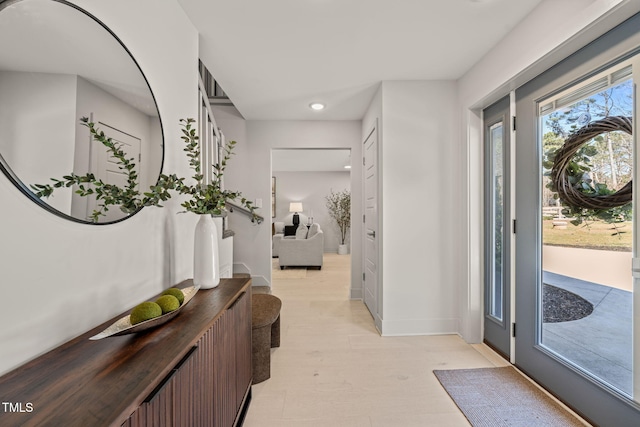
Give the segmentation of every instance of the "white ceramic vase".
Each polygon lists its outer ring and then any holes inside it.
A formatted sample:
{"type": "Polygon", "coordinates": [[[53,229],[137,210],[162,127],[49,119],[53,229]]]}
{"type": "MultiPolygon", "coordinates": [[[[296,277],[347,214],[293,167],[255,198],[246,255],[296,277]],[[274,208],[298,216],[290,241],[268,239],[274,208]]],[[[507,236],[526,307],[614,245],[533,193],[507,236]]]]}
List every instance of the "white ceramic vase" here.
{"type": "Polygon", "coordinates": [[[338,247],[338,254],[340,255],[344,255],[348,254],[348,248],[346,244],[340,244],[338,247]]]}
{"type": "Polygon", "coordinates": [[[218,232],[215,222],[210,214],[199,215],[199,220],[195,227],[194,244],[194,285],[200,286],[201,289],[209,289],[218,286],[220,280],[219,265],[218,232]]]}

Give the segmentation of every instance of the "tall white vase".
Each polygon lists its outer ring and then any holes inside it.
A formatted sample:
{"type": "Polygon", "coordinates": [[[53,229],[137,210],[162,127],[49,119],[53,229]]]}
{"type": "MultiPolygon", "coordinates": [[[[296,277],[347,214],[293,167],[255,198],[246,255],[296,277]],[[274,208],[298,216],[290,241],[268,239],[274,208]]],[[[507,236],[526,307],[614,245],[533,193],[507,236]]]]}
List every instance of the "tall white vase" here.
{"type": "Polygon", "coordinates": [[[216,225],[210,214],[201,214],[195,228],[194,245],[194,285],[198,285],[202,289],[209,289],[218,286],[220,280],[219,265],[218,232],[216,225]]]}

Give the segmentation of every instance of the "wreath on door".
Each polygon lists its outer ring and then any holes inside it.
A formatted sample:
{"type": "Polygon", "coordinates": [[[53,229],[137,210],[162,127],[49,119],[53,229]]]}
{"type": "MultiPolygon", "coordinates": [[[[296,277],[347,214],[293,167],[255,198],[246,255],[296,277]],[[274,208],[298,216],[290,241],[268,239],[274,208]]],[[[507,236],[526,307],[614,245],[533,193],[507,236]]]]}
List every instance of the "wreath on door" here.
{"type": "Polygon", "coordinates": [[[607,132],[622,131],[630,135],[632,134],[632,117],[618,116],[611,116],[590,123],[572,133],[555,153],[550,174],[550,188],[557,193],[564,205],[568,206],[573,214],[578,214],[582,216],[599,216],[598,213],[628,205],[632,200],[632,181],[630,181],[618,191],[614,192],[607,188],[605,184],[592,183],[590,178],[584,172],[589,169],[578,164],[574,158],[583,145],[599,135],[607,132]]]}

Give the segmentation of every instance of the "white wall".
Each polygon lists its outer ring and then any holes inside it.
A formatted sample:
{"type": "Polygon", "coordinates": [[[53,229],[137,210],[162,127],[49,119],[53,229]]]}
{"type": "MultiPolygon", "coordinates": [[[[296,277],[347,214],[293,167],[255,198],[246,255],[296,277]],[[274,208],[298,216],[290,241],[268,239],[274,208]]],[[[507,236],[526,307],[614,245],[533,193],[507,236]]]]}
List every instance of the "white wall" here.
{"type": "MultiPolygon", "coordinates": [[[[234,107],[224,106],[212,106],[213,111],[217,125],[222,131],[227,141],[236,141],[237,143],[234,149],[234,154],[228,163],[223,177],[225,189],[241,192],[243,196],[255,203],[256,199],[255,189],[245,184],[245,178],[247,174],[253,176],[248,170],[243,162],[250,156],[250,148],[247,138],[246,122],[234,107]]],[[[249,217],[237,212],[230,212],[227,218],[227,229],[232,230],[235,234],[233,238],[233,245],[232,268],[234,273],[251,273],[253,268],[246,259],[241,256],[245,251],[241,246],[248,243],[250,248],[255,248],[254,242],[256,230],[260,225],[252,223],[249,217]]],[[[269,211],[270,199],[263,200],[263,208],[255,210],[257,214],[263,217],[265,222],[269,223],[270,215],[269,211]]],[[[261,277],[251,283],[255,286],[265,285],[261,277]]],[[[269,254],[263,252],[262,256],[269,259],[269,254]]],[[[236,204],[241,205],[238,199],[236,204]]]]}
{"type": "MultiPolygon", "coordinates": [[[[2,208],[0,227],[0,269],[2,276],[0,291],[12,299],[0,312],[0,370],[1,374],[127,310],[139,302],[192,275],[193,231],[196,220],[195,215],[174,213],[179,209],[173,199],[165,209],[146,208],[128,220],[108,226],[84,225],[66,221],[47,212],[25,197],[2,175],[0,179],[0,201],[2,208]]],[[[114,0],[107,2],[76,0],[77,4],[86,9],[112,29],[129,49],[146,75],[157,100],[164,126],[165,144],[165,172],[187,175],[189,167],[183,157],[178,119],[197,115],[197,82],[198,34],[174,0],[114,0]]]]}
{"type": "MultiPolygon", "coordinates": [[[[324,234],[324,252],[330,252],[337,253],[338,247],[341,242],[340,230],[335,220],[331,218],[326,207],[326,197],[332,190],[336,192],[350,189],[350,172],[280,172],[274,171],[272,175],[276,177],[276,217],[273,221],[282,221],[288,224],[292,224],[292,218],[293,214],[289,212],[289,202],[298,201],[302,202],[304,211],[300,214],[300,223],[306,223],[309,216],[313,216],[314,222],[319,224],[324,234]]],[[[350,245],[350,233],[348,233],[345,243],[350,245]]]]}
{"type": "Polygon", "coordinates": [[[458,308],[456,302],[455,272],[459,267],[455,251],[455,231],[458,226],[455,196],[451,191],[457,178],[455,141],[457,136],[455,103],[456,99],[456,87],[453,81],[384,81],[366,117],[366,122],[371,124],[377,114],[381,131],[379,173],[382,199],[381,221],[383,232],[381,275],[382,320],[381,329],[382,335],[456,333],[458,324],[458,308]]]}
{"type": "MultiPolygon", "coordinates": [[[[59,74],[0,71],[0,152],[8,164],[25,185],[36,184],[51,184],[50,178],[60,178],[73,170],[75,140],[76,76],[59,74]]],[[[65,214],[71,214],[72,189],[59,189],[46,201],[50,206],[65,214]]]]}
{"type": "MultiPolygon", "coordinates": [[[[227,175],[229,188],[240,189],[251,199],[261,198],[263,202],[261,213],[266,219],[260,226],[244,227],[230,226],[236,232],[235,241],[234,262],[249,265],[255,284],[271,285],[271,259],[265,255],[271,252],[271,223],[270,219],[271,179],[272,173],[269,159],[273,148],[350,148],[353,159],[361,158],[361,121],[246,121],[247,143],[243,148],[238,147],[237,155],[234,159],[234,172],[227,175]]],[[[351,172],[352,206],[352,217],[361,218],[361,163],[354,161],[351,172]]],[[[361,242],[352,241],[352,288],[361,289],[361,242]]],[[[353,221],[351,235],[361,235],[361,225],[359,221],[353,221]]],[[[230,218],[235,222],[237,218],[230,218]]]]}

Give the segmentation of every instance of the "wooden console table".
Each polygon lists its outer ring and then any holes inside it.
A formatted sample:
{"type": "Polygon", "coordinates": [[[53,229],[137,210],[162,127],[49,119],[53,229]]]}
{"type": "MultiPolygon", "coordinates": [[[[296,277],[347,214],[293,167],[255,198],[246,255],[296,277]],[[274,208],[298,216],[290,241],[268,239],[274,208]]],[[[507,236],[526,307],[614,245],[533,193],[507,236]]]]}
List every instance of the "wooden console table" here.
{"type": "MultiPolygon", "coordinates": [[[[222,279],[218,288],[199,291],[174,319],[163,325],[145,332],[94,341],[87,339],[103,330],[126,313],[107,322],[24,365],[0,377],[0,403],[0,418],[0,426],[154,426],[202,426],[229,427],[241,424],[251,397],[252,368],[251,363],[251,280],[247,278],[222,279]]],[[[181,282],[177,287],[192,286],[192,281],[181,282]]]]}

